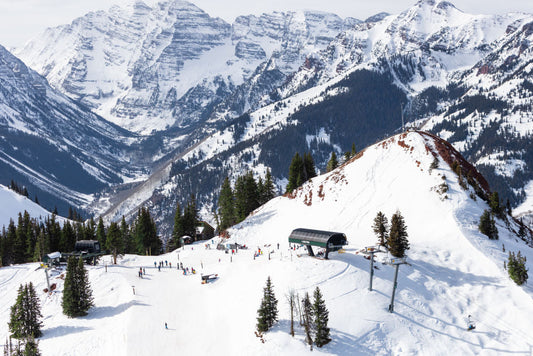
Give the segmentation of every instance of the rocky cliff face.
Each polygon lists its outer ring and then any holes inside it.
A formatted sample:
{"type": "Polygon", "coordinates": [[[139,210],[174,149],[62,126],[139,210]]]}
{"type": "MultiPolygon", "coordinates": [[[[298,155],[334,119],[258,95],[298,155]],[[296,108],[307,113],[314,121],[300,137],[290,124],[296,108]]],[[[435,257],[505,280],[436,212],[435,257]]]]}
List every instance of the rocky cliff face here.
{"type": "Polygon", "coordinates": [[[66,209],[67,205],[78,206],[88,203],[92,199],[90,194],[110,184],[133,178],[142,171],[137,164],[132,145],[140,139],[121,128],[110,123],[51,88],[45,79],[26,66],[4,48],[0,46],[0,178],[4,183],[14,179],[18,184],[26,186],[32,197],[38,196],[40,201],[51,209],[55,205],[66,209]]]}
{"type": "Polygon", "coordinates": [[[406,91],[415,94],[432,85],[443,86],[447,85],[456,73],[470,68],[491,52],[499,38],[503,36],[508,26],[531,17],[525,14],[487,15],[473,15],[464,13],[446,1],[421,0],[416,5],[397,15],[377,16],[355,26],[339,35],[326,49],[309,57],[307,63],[281,91],[281,96],[284,97],[311,85],[324,82],[344,73],[363,68],[373,68],[377,70],[392,70],[399,86],[404,87],[406,91]]]}
{"type": "Polygon", "coordinates": [[[245,110],[260,105],[261,100],[298,68],[306,56],[313,51],[324,48],[338,33],[358,22],[353,19],[342,20],[338,15],[313,12],[276,13],[259,16],[241,16],[231,25],[218,18],[213,18],[192,4],[182,1],[166,1],[150,7],[141,2],[125,8],[115,6],[109,10],[91,13],[67,25],[50,29],[16,53],[32,67],[47,78],[53,86],[73,98],[89,106],[109,120],[125,128],[142,133],[163,130],[173,126],[190,126],[209,119],[213,120],[241,114],[245,110]]]}

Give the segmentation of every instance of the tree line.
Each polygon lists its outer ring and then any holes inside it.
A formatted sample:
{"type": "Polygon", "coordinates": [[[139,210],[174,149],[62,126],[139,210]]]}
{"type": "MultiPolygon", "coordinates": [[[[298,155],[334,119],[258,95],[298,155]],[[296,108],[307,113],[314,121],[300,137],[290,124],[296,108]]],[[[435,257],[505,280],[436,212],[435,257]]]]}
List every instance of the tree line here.
{"type": "Polygon", "coordinates": [[[267,202],[276,196],[276,189],[274,185],[270,169],[268,169],[263,180],[260,176],[257,181],[251,171],[242,175],[237,178],[233,188],[228,177],[225,178],[220,191],[218,202],[218,212],[217,216],[219,232],[242,221],[254,210],[267,202]]]}
{"type": "Polygon", "coordinates": [[[167,246],[167,252],[182,247],[182,237],[186,236],[190,237],[192,241],[197,241],[198,238],[197,233],[197,227],[203,227],[203,232],[202,234],[204,239],[208,239],[214,237],[214,230],[211,226],[204,222],[201,222],[198,217],[198,211],[196,203],[196,198],[194,194],[192,194],[184,208],[182,210],[178,201],[174,217],[174,224],[172,234],[167,246]]]}
{"type": "Polygon", "coordinates": [[[65,220],[62,226],[54,213],[43,220],[33,217],[26,211],[19,214],[17,224],[11,219],[7,228],[4,226],[0,235],[0,265],[4,266],[29,262],[42,261],[43,256],[55,251],[66,252],[74,251],[76,241],[83,240],[98,240],[102,249],[107,250],[115,256],[127,253],[148,254],[161,254],[162,243],[157,233],[156,225],[147,208],[142,207],[138,211],[137,216],[131,224],[127,224],[124,216],[119,222],[112,222],[106,228],[101,217],[97,223],[92,218],[85,222],[80,222],[65,220]]]}

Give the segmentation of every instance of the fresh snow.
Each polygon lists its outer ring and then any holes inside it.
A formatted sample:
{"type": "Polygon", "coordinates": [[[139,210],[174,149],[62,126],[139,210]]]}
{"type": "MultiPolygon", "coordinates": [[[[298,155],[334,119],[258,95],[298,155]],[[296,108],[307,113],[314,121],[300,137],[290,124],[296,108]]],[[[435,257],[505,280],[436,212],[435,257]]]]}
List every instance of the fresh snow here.
{"type": "Polygon", "coordinates": [[[8,227],[11,219],[12,219],[16,225],[18,222],[18,214],[27,211],[32,218],[40,218],[43,222],[46,217],[52,216],[51,213],[29,199],[12,191],[5,186],[0,184],[0,227],[8,227]]]}
{"type": "Polygon", "coordinates": [[[328,309],[332,342],[321,349],[315,347],[313,353],[321,355],[388,355],[413,354],[436,355],[475,355],[530,354],[533,347],[533,291],[530,286],[517,287],[508,277],[503,265],[508,251],[523,251],[531,271],[533,251],[510,233],[503,222],[497,221],[500,239],[492,242],[476,230],[479,217],[487,205],[480,200],[474,200],[459,186],[456,176],[441,158],[437,169],[428,172],[436,148],[432,137],[412,132],[396,136],[366,149],[345,165],[328,174],[316,177],[290,196],[278,197],[256,210],[242,223],[229,230],[231,241],[250,247],[233,255],[215,249],[218,238],[190,245],[165,255],[155,257],[127,255],[115,266],[110,265],[110,256],[105,256],[98,266],[88,268],[96,304],[85,318],[68,319],[61,313],[62,271],[55,271],[50,283],[57,283],[57,289],[49,295],[40,292],[46,287],[44,272],[37,263],[0,268],[0,337],[5,340],[10,307],[14,302],[19,284],[33,281],[41,298],[44,326],[39,346],[44,355],[75,355],[95,353],[114,355],[182,354],[189,355],[308,355],[301,326],[297,326],[294,339],[289,334],[289,316],[286,295],[293,288],[300,296],[320,286],[328,309]],[[370,225],[377,212],[382,211],[389,217],[399,209],[404,216],[409,234],[408,264],[400,267],[394,314],[388,312],[394,269],[382,263],[389,257],[381,253],[374,276],[374,291],[368,291],[369,263],[358,251],[377,242],[370,225]],[[287,240],[291,230],[302,227],[344,232],[350,242],[343,253],[330,253],[330,261],[307,257],[304,249],[290,250],[287,240]],[[267,275],[272,278],[279,309],[279,321],[261,342],[254,334],[257,313],[267,275]],[[175,268],[178,261],[197,270],[197,275],[185,276],[175,268]],[[218,273],[219,279],[205,286],[200,283],[200,273],[218,273]],[[443,182],[443,175],[450,188],[445,197],[433,189],[443,182]],[[474,331],[466,332],[466,318],[470,313],[478,325],[474,331]],[[153,263],[168,260],[173,268],[155,269],[153,263]],[[136,275],[140,266],[147,269],[143,280],[136,275]],[[265,253],[254,259],[253,254],[259,246],[265,253]]]}

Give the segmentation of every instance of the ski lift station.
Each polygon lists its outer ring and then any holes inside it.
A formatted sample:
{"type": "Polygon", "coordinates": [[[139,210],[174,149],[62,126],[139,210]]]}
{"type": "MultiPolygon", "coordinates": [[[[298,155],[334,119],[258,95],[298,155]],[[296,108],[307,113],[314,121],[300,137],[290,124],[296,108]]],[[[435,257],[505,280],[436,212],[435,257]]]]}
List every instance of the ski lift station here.
{"type": "Polygon", "coordinates": [[[347,239],[345,233],[299,228],[294,230],[293,230],[289,237],[289,243],[293,243],[297,244],[306,245],[310,256],[315,256],[312,249],[312,246],[316,246],[325,248],[325,259],[328,259],[329,252],[333,251],[337,251],[347,244],[347,239]]]}

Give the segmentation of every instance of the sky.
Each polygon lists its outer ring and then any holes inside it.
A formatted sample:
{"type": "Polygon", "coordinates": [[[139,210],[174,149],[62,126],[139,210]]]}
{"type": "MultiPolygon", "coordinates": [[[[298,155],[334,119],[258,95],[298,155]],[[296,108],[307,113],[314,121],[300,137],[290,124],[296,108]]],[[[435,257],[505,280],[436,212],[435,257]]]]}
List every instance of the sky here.
{"type": "MultiPolygon", "coordinates": [[[[41,32],[46,28],[68,23],[90,11],[103,9],[107,9],[113,4],[123,4],[133,0],[0,0],[0,44],[8,48],[21,46],[27,41],[41,32]]],[[[362,20],[379,12],[398,13],[415,4],[417,0],[297,0],[277,0],[261,1],[239,0],[192,0],[192,2],[212,16],[220,17],[229,22],[233,21],[237,15],[259,14],[276,10],[318,10],[336,13],[342,17],[354,17],[362,20]]],[[[533,12],[533,2],[529,0],[450,0],[456,7],[468,13],[481,14],[502,13],[516,11],[533,12]]],[[[148,5],[158,0],[144,0],[148,5]]]]}

